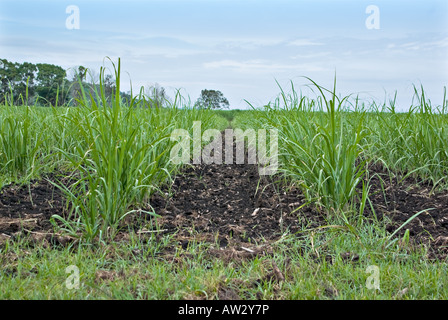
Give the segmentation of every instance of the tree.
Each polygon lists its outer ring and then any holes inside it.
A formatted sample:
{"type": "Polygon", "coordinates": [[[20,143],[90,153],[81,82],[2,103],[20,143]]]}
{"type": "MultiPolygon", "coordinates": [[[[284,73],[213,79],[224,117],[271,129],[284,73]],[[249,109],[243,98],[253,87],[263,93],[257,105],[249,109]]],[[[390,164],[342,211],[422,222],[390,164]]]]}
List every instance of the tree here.
{"type": "Polygon", "coordinates": [[[34,95],[35,89],[34,80],[36,75],[37,67],[35,64],[25,62],[18,66],[19,80],[19,84],[16,84],[15,90],[15,94],[18,98],[22,97],[25,104],[29,104],[29,101],[25,101],[34,95]]]}
{"type": "Polygon", "coordinates": [[[39,63],[41,64],[37,64],[38,72],[37,76],[38,86],[41,87],[51,87],[55,85],[61,85],[63,81],[66,76],[66,71],[62,67],[50,64],[43,64],[39,63]]]}
{"type": "Polygon", "coordinates": [[[109,74],[104,77],[103,85],[104,89],[105,97],[110,99],[111,100],[114,95],[116,90],[115,81],[112,76],[112,75],[109,74]]]}
{"type": "Polygon", "coordinates": [[[29,62],[19,63],[14,63],[4,59],[0,59],[0,102],[4,102],[6,100],[10,101],[11,97],[11,92],[14,99],[13,103],[23,103],[28,104],[29,101],[25,99],[32,97],[35,89],[34,84],[35,74],[37,70],[37,66],[29,62]]]}
{"type": "Polygon", "coordinates": [[[73,74],[70,87],[70,95],[73,100],[73,105],[78,105],[78,104],[77,100],[81,100],[82,98],[81,85],[86,77],[86,75],[88,71],[88,69],[81,65],[76,68],[78,69],[71,69],[74,70],[73,74]]]}
{"type": "Polygon", "coordinates": [[[75,74],[76,79],[74,80],[78,80],[77,78],[79,77],[81,81],[81,82],[85,80],[86,80],[86,74],[87,76],[88,69],[81,65],[82,66],[78,66],[78,70],[76,76],[75,74]]]}
{"type": "Polygon", "coordinates": [[[37,81],[37,86],[36,91],[39,96],[43,98],[49,103],[53,105],[59,104],[61,105],[66,102],[68,94],[67,90],[63,86],[66,75],[66,71],[62,67],[50,64],[37,64],[38,71],[36,79],[37,81]]]}
{"type": "MultiPolygon", "coordinates": [[[[54,106],[67,104],[71,98],[76,106],[77,104],[76,98],[82,100],[81,86],[84,88],[87,99],[92,95],[94,99],[98,98],[95,92],[100,92],[100,85],[98,81],[99,75],[88,69],[83,66],[79,66],[72,69],[68,80],[66,71],[61,67],[56,65],[39,63],[35,64],[27,62],[21,63],[11,62],[6,59],[0,59],[0,104],[30,104],[31,99],[41,103],[50,104],[54,106]],[[90,75],[91,85],[87,84],[87,75],[90,75]]],[[[116,90],[116,85],[115,80],[112,75],[106,75],[103,79],[102,84],[106,98],[110,101],[114,98],[116,90]]],[[[166,102],[168,98],[165,93],[165,90],[156,85],[155,96],[154,101],[166,102]]],[[[133,97],[129,94],[120,91],[120,98],[125,98],[128,102],[133,97]]]]}
{"type": "Polygon", "coordinates": [[[195,106],[202,109],[208,108],[213,109],[225,109],[229,108],[229,103],[228,101],[220,91],[214,90],[209,90],[205,89],[201,91],[201,94],[196,103],[195,106]]]}
{"type": "Polygon", "coordinates": [[[161,87],[158,83],[153,84],[155,85],[150,86],[147,90],[147,94],[146,94],[149,99],[149,101],[150,107],[155,108],[161,108],[165,106],[168,101],[169,104],[170,100],[166,92],[165,88],[161,87]]]}
{"type": "Polygon", "coordinates": [[[15,97],[14,90],[15,84],[20,77],[18,71],[17,64],[9,61],[6,59],[0,59],[0,101],[3,102],[10,99],[9,94],[10,96],[11,90],[15,97]]]}

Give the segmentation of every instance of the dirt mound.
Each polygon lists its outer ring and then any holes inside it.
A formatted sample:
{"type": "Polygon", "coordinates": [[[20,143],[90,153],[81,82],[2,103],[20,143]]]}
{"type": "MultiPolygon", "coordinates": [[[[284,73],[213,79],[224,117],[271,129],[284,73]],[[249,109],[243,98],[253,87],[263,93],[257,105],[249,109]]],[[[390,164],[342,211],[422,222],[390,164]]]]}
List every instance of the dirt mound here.
{"type": "Polygon", "coordinates": [[[299,189],[293,188],[286,189],[280,187],[268,178],[259,176],[257,168],[253,165],[220,165],[216,164],[206,165],[202,164],[187,168],[182,175],[176,177],[172,189],[173,197],[154,196],[151,203],[156,212],[162,216],[158,221],[161,228],[173,231],[180,229],[181,234],[188,235],[193,229],[198,232],[217,234],[221,236],[220,241],[227,242],[231,238],[246,242],[251,241],[269,240],[280,237],[285,231],[296,232],[302,229],[302,223],[313,228],[325,223],[324,217],[315,210],[308,206],[292,214],[295,209],[307,203],[299,189]]]}
{"type": "MultiPolygon", "coordinates": [[[[390,179],[386,171],[379,167],[374,167],[371,171],[373,177],[370,182],[371,188],[369,195],[373,208],[378,219],[382,219],[386,216],[390,221],[385,229],[392,234],[416,214],[422,212],[400,229],[397,233],[397,237],[402,237],[408,228],[410,239],[413,243],[426,245],[430,250],[430,258],[446,258],[448,251],[448,191],[430,194],[432,188],[429,184],[417,179],[409,178],[400,182],[398,178],[390,179]]],[[[373,212],[370,206],[366,206],[365,216],[373,217],[373,212]]]]}
{"type": "MultiPolygon", "coordinates": [[[[264,240],[275,240],[285,232],[297,232],[304,226],[311,228],[326,224],[325,217],[311,206],[305,204],[305,199],[300,190],[292,187],[287,188],[278,184],[268,176],[260,177],[256,166],[247,164],[230,165],[212,164],[190,165],[174,178],[174,184],[164,192],[171,192],[171,197],[155,194],[151,200],[152,208],[162,217],[157,219],[158,227],[165,233],[174,233],[184,248],[194,239],[193,234],[197,234],[208,241],[217,241],[222,248],[235,241],[239,243],[258,243],[264,240]]],[[[416,213],[426,209],[435,208],[421,214],[409,223],[396,234],[401,237],[408,228],[412,241],[430,246],[432,258],[445,258],[448,253],[448,192],[429,196],[429,188],[416,186],[418,181],[409,179],[402,184],[386,179],[382,180],[377,177],[371,180],[370,200],[377,216],[380,220],[386,217],[390,220],[387,230],[392,233],[416,213]]],[[[60,190],[47,180],[57,181],[57,176],[53,174],[42,180],[35,180],[26,186],[9,185],[0,190],[0,243],[9,238],[26,235],[52,243],[63,244],[71,241],[66,237],[56,235],[49,220],[52,215],[65,212],[66,203],[60,190]]],[[[366,217],[373,218],[373,212],[368,204],[364,213],[366,217]]],[[[377,167],[378,176],[385,178],[384,172],[377,167]]],[[[129,219],[132,224],[140,219],[129,219]]],[[[141,225],[133,228],[138,231],[141,225]]]]}

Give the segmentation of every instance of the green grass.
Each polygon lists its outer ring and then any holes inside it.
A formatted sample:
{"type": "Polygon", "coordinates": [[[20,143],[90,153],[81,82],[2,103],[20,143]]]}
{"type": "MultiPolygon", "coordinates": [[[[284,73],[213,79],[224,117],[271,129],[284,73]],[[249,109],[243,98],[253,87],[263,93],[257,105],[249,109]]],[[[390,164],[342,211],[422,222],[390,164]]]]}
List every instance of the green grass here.
{"type": "Polygon", "coordinates": [[[251,110],[229,109],[231,110],[213,110],[213,114],[214,113],[219,116],[225,118],[229,123],[231,127],[232,125],[232,121],[238,116],[250,116],[251,110]]]}
{"type": "Polygon", "coordinates": [[[444,284],[448,279],[446,262],[430,262],[422,260],[423,252],[407,247],[393,246],[386,250],[380,245],[382,238],[368,228],[361,230],[361,239],[344,233],[337,234],[319,233],[297,237],[287,236],[268,246],[272,249],[269,254],[242,260],[227,261],[209,254],[207,250],[214,249],[213,244],[194,243],[184,250],[169,236],[158,240],[139,239],[135,234],[128,243],[112,243],[100,246],[84,246],[55,249],[39,247],[28,247],[25,239],[7,244],[1,249],[0,260],[2,267],[0,274],[0,299],[218,299],[226,290],[230,290],[242,299],[441,299],[447,299],[448,290],[444,284]],[[68,266],[76,266],[79,270],[79,287],[67,287],[73,272],[65,272],[68,266]],[[378,267],[379,290],[369,287],[371,273],[367,272],[370,265],[378,267]],[[352,261],[342,258],[345,252],[357,254],[359,259],[352,261]],[[281,271],[283,281],[272,276],[274,265],[281,271]]]}
{"type": "Polygon", "coordinates": [[[331,215],[338,214],[359,213],[368,197],[368,184],[364,184],[362,194],[358,194],[355,189],[368,174],[368,166],[379,162],[390,171],[391,177],[397,175],[402,179],[411,176],[431,184],[433,190],[446,190],[448,169],[447,156],[448,126],[447,101],[445,97],[440,107],[434,107],[427,98],[423,86],[419,90],[415,87],[415,98],[416,104],[410,107],[408,112],[395,112],[395,101],[391,101],[389,106],[384,105],[380,108],[374,102],[367,107],[361,104],[357,97],[340,97],[336,95],[336,78],[332,90],[327,89],[308,78],[317,94],[315,98],[303,96],[296,91],[293,85],[289,94],[280,88],[281,92],[278,98],[261,109],[254,108],[251,116],[236,114],[232,125],[245,129],[250,128],[278,129],[279,135],[280,171],[294,182],[301,185],[309,200],[331,215]],[[357,208],[353,203],[362,203],[357,208]]]}

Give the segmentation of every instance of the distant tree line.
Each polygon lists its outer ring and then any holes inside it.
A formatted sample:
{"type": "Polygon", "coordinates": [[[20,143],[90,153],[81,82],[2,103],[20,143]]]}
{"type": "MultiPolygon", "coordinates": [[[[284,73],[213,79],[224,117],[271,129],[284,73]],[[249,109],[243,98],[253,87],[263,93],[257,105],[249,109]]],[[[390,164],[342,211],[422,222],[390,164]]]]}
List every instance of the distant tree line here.
{"type": "MultiPolygon", "coordinates": [[[[0,59],[0,104],[29,105],[37,104],[49,106],[74,105],[78,104],[77,100],[82,98],[81,84],[84,89],[86,95],[91,95],[96,99],[95,89],[100,93],[99,83],[92,82],[88,84],[87,79],[88,69],[82,66],[74,70],[73,75],[69,80],[66,70],[59,66],[51,64],[41,63],[35,64],[27,62],[22,63],[12,62],[5,59],[0,59]]],[[[104,75],[103,86],[106,98],[109,98],[116,92],[115,81],[111,75],[104,75]]],[[[129,99],[130,95],[128,93],[120,92],[121,97],[129,99]]]]}
{"type": "MultiPolygon", "coordinates": [[[[82,98],[82,87],[86,95],[97,99],[96,92],[100,93],[99,75],[90,74],[88,69],[82,66],[72,69],[72,75],[68,76],[66,70],[59,66],[51,64],[41,63],[35,64],[27,62],[22,63],[12,62],[5,59],[0,59],[0,104],[58,106],[76,106],[82,98]],[[86,75],[90,75],[89,83],[86,75]]],[[[195,108],[206,109],[229,109],[229,102],[220,91],[203,89],[195,104],[195,108]]],[[[171,100],[168,96],[165,89],[156,83],[148,88],[145,94],[146,98],[145,107],[161,108],[171,104],[171,100]]],[[[103,88],[106,99],[111,99],[116,92],[115,79],[108,73],[102,80],[103,88]]],[[[120,97],[129,101],[133,97],[128,93],[120,92],[120,97]]],[[[135,101],[139,104],[142,101],[135,101]]]]}

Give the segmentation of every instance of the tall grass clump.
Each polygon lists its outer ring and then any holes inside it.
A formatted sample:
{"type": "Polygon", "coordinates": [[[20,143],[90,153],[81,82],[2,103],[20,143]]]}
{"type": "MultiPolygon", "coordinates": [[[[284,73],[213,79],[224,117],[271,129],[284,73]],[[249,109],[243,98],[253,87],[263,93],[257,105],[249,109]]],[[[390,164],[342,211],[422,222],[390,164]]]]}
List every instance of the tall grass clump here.
{"type": "Polygon", "coordinates": [[[16,179],[26,176],[30,176],[34,174],[40,166],[39,158],[43,155],[40,154],[40,147],[43,141],[43,131],[36,130],[36,122],[40,121],[39,115],[31,108],[26,106],[19,107],[9,106],[3,106],[0,112],[0,174],[12,177],[16,179]]]}
{"type": "Polygon", "coordinates": [[[448,121],[446,93],[446,87],[443,104],[438,107],[433,107],[426,96],[423,86],[418,89],[414,85],[414,102],[409,108],[407,112],[397,112],[395,106],[395,99],[390,101],[390,105],[381,110],[377,109],[369,115],[368,125],[372,133],[370,137],[372,149],[368,153],[380,160],[389,170],[400,174],[403,179],[410,176],[418,178],[431,184],[433,189],[444,188],[448,185],[448,121]]]}
{"type": "Polygon", "coordinates": [[[73,232],[82,230],[84,237],[90,240],[96,237],[113,236],[120,222],[130,211],[130,205],[143,198],[149,192],[156,179],[160,179],[163,174],[168,174],[165,168],[157,166],[160,159],[164,156],[164,150],[160,148],[160,144],[168,134],[160,127],[147,128],[147,134],[139,134],[144,127],[153,125],[144,122],[144,118],[138,117],[134,109],[134,99],[127,105],[122,105],[120,99],[120,62],[115,70],[116,84],[116,91],[110,100],[106,99],[103,82],[104,78],[104,68],[100,72],[100,91],[95,98],[91,93],[89,98],[82,92],[83,98],[78,101],[79,106],[75,112],[70,113],[69,121],[73,122],[78,131],[76,135],[82,139],[82,144],[75,146],[73,150],[59,149],[62,154],[72,163],[79,172],[80,178],[69,188],[64,188],[71,202],[71,214],[66,220],[60,216],[55,217],[63,222],[67,229],[73,232]]]}
{"type": "Polygon", "coordinates": [[[347,120],[348,115],[344,110],[344,104],[349,97],[340,98],[336,94],[336,78],[333,90],[326,89],[307,77],[312,84],[312,88],[317,89],[318,97],[314,100],[298,94],[292,85],[292,93],[286,94],[280,86],[281,93],[278,99],[266,106],[264,111],[258,113],[256,126],[260,126],[279,129],[279,139],[281,172],[285,175],[301,185],[310,202],[314,202],[330,215],[344,215],[354,206],[354,197],[361,193],[360,199],[366,200],[368,187],[362,183],[365,172],[365,162],[361,156],[363,149],[362,145],[367,134],[364,124],[364,114],[361,112],[356,122],[347,120]],[[358,194],[358,186],[362,186],[358,194]]]}
{"type": "MultiPolygon", "coordinates": [[[[169,179],[176,168],[170,161],[170,150],[174,142],[170,141],[171,132],[177,128],[191,128],[193,121],[200,119],[207,121],[207,126],[214,126],[213,115],[206,112],[200,114],[194,110],[181,110],[175,105],[179,100],[179,96],[169,108],[152,108],[142,92],[128,101],[121,101],[120,96],[120,59],[117,68],[114,64],[116,89],[110,100],[106,98],[103,82],[105,69],[101,68],[99,90],[87,96],[81,85],[82,98],[78,100],[78,107],[72,109],[60,119],[60,123],[69,123],[74,132],[64,133],[68,135],[73,134],[81,140],[77,143],[68,142],[70,149],[58,148],[59,153],[73,166],[76,179],[70,187],[59,184],[68,196],[70,207],[69,214],[64,217],[60,215],[53,217],[53,221],[62,223],[63,229],[74,234],[79,234],[88,241],[96,239],[112,238],[116,233],[125,216],[133,212],[136,206],[148,207],[150,195],[165,181],[169,179]]],[[[138,210],[153,216],[156,214],[151,210],[138,210]]]]}
{"type": "MultiPolygon", "coordinates": [[[[77,137],[69,133],[70,129],[66,123],[60,123],[62,113],[70,111],[66,108],[49,106],[50,107],[42,107],[37,104],[37,98],[34,105],[27,105],[28,97],[26,93],[26,99],[21,98],[16,101],[22,102],[22,105],[13,105],[14,100],[9,98],[12,94],[4,98],[4,104],[0,106],[0,175],[7,177],[7,180],[18,181],[26,181],[32,178],[36,178],[43,173],[48,173],[54,170],[58,163],[61,159],[55,151],[55,146],[62,146],[66,150],[68,146],[65,140],[76,141],[77,137]]],[[[25,91],[28,92],[28,86],[25,91]]]]}

